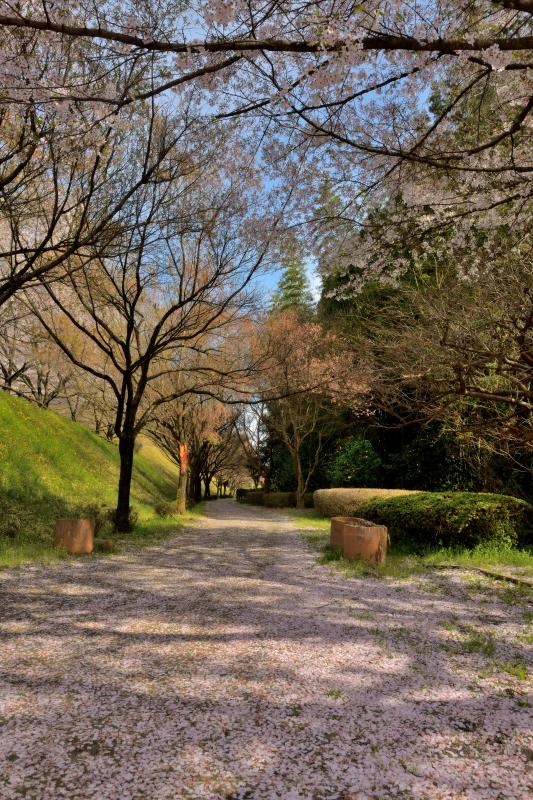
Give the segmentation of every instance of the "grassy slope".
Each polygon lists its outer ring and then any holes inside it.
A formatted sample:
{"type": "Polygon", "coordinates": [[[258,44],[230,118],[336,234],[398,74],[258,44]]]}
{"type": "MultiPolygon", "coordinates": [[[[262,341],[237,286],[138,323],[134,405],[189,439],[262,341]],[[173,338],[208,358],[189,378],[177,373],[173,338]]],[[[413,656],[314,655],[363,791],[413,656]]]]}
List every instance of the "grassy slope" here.
{"type": "MultiPolygon", "coordinates": [[[[113,507],[115,503],[119,468],[118,448],[83,427],[64,418],[49,410],[43,410],[24,400],[12,397],[0,391],[0,563],[9,564],[35,558],[45,558],[54,554],[51,544],[55,520],[64,516],[71,516],[84,505],[95,504],[113,507]]],[[[139,524],[135,538],[177,528],[176,519],[163,519],[155,515],[154,508],[159,503],[173,501],[176,492],[177,470],[149,441],[141,439],[135,461],[132,489],[132,506],[139,512],[139,524]]]]}

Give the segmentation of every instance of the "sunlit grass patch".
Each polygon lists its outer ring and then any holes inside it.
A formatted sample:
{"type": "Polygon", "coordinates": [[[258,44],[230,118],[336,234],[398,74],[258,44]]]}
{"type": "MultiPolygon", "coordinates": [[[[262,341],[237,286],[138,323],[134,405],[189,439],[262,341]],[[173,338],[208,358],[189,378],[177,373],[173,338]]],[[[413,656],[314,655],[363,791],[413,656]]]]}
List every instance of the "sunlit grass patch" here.
{"type": "Polygon", "coordinates": [[[283,511],[291,516],[296,524],[303,528],[315,528],[319,530],[329,532],[330,528],[330,519],[322,516],[313,509],[300,509],[288,508],[283,511]]]}
{"type": "MultiPolygon", "coordinates": [[[[92,555],[80,557],[86,559],[98,556],[107,556],[119,553],[125,549],[138,548],[157,544],[203,516],[202,512],[203,504],[199,504],[183,515],[164,518],[158,516],[146,517],[136,525],[134,530],[128,534],[116,533],[111,530],[107,531],[102,539],[96,538],[94,544],[94,550],[92,555]]],[[[55,563],[66,560],[79,559],[80,556],[70,556],[64,549],[55,547],[50,543],[29,540],[20,542],[14,541],[2,542],[0,548],[0,568],[11,568],[32,562],[47,563],[55,563]]]]}
{"type": "Polygon", "coordinates": [[[482,568],[502,566],[511,566],[520,568],[525,575],[533,575],[533,547],[526,547],[519,548],[501,544],[484,543],[472,549],[458,549],[442,548],[426,553],[423,558],[427,564],[442,565],[449,563],[461,566],[482,568]]]}
{"type": "Polygon", "coordinates": [[[31,562],[54,563],[69,557],[63,549],[53,547],[51,544],[30,540],[21,542],[13,541],[2,541],[0,545],[0,568],[16,567],[22,564],[31,562]]]}
{"type": "MultiPolygon", "coordinates": [[[[442,649],[453,655],[457,655],[480,654],[487,658],[491,658],[496,653],[496,642],[491,631],[477,629],[467,625],[462,625],[457,622],[450,622],[446,621],[439,625],[453,635],[446,643],[442,645],[442,649]]],[[[490,674],[490,670],[486,674],[490,674]]]]}
{"type": "Polygon", "coordinates": [[[440,623],[440,627],[441,627],[449,632],[453,632],[457,630],[457,621],[455,620],[445,620],[440,623]]]}
{"type": "Polygon", "coordinates": [[[528,676],[528,671],[525,662],[519,660],[515,661],[500,662],[496,665],[500,672],[504,672],[521,680],[527,680],[528,676]]]}

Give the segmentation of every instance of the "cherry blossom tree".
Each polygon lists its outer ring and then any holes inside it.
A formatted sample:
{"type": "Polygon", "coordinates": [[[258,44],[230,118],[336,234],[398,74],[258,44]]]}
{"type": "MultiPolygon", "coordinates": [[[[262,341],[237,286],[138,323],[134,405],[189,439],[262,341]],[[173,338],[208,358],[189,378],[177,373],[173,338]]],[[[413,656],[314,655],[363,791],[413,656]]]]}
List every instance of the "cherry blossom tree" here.
{"type": "MultiPolygon", "coordinates": [[[[149,102],[179,106],[200,130],[217,120],[245,120],[244,135],[256,143],[258,160],[274,180],[298,176],[289,225],[313,224],[319,231],[332,222],[331,209],[318,204],[326,174],[338,200],[334,217],[344,234],[344,246],[334,259],[321,258],[325,269],[351,265],[357,250],[357,266],[366,267],[367,249],[353,236],[386,203],[390,221],[382,239],[403,242],[397,230],[407,206],[420,210],[412,238],[422,247],[428,228],[447,226],[456,237],[467,236],[470,216],[489,231],[501,217],[526,219],[531,207],[531,145],[533,11],[526,0],[484,0],[476,4],[455,2],[415,6],[402,0],[369,0],[358,5],[319,0],[308,3],[281,2],[267,5],[239,0],[186,4],[148,0],[140,6],[121,0],[108,0],[97,7],[88,0],[0,4],[0,23],[6,34],[1,44],[0,84],[7,88],[1,104],[6,120],[0,181],[7,189],[6,210],[19,198],[33,216],[27,198],[58,196],[40,215],[48,221],[28,242],[27,226],[19,227],[17,213],[6,213],[13,242],[4,252],[2,271],[6,298],[35,275],[44,275],[112,230],[113,212],[87,225],[87,204],[102,207],[99,192],[65,193],[65,186],[77,185],[76,151],[94,153],[96,173],[112,148],[107,140],[117,126],[131,124],[133,110],[149,102]],[[43,181],[53,183],[54,191],[44,191],[43,181]],[[82,227],[73,226],[71,208],[82,227]],[[96,141],[86,149],[85,137],[96,141]]],[[[375,258],[372,266],[378,275],[387,258],[375,258]]]]}
{"type": "MultiPolygon", "coordinates": [[[[40,290],[27,290],[25,299],[49,336],[74,364],[108,385],[115,398],[114,432],[118,440],[121,463],[117,511],[118,530],[128,529],[129,499],[135,439],[155,409],[178,396],[182,390],[164,382],[166,376],[189,371],[192,353],[195,357],[194,373],[198,376],[195,391],[209,391],[215,375],[219,385],[231,380],[231,371],[221,355],[214,366],[212,352],[224,353],[230,341],[226,334],[247,311],[247,287],[265,262],[268,245],[267,214],[262,215],[263,223],[256,219],[255,186],[247,160],[237,162],[220,157],[225,146],[232,155],[233,140],[228,141],[224,135],[213,140],[208,151],[205,139],[176,149],[176,133],[160,118],[145,131],[136,131],[128,151],[131,160],[130,171],[121,178],[124,185],[130,185],[132,171],[144,172],[144,147],[135,145],[135,137],[157,136],[158,149],[172,154],[156,172],[142,182],[142,190],[133,194],[122,210],[118,238],[101,246],[100,253],[84,263],[83,270],[69,270],[61,284],[46,282],[40,290]],[[86,350],[81,352],[63,337],[59,327],[64,319],[108,361],[107,369],[86,350]]],[[[120,182],[115,191],[120,194],[123,186],[120,182]]]]}
{"type": "Polygon", "coordinates": [[[303,507],[305,493],[318,466],[330,436],[341,427],[347,407],[354,413],[362,413],[367,407],[367,368],[357,362],[353,354],[336,335],[325,332],[319,324],[300,321],[293,311],[270,316],[258,333],[259,347],[263,347],[269,355],[268,366],[257,385],[264,399],[268,398],[264,424],[280,438],[291,457],[296,478],[296,506],[303,507]],[[312,457],[306,461],[304,457],[305,447],[312,442],[312,457]]]}
{"type": "Polygon", "coordinates": [[[246,458],[246,467],[247,473],[252,480],[256,490],[263,478],[267,484],[267,473],[264,462],[264,451],[268,444],[268,435],[265,422],[268,411],[267,402],[260,401],[243,405],[235,419],[235,430],[246,458]]]}
{"type": "MultiPolygon", "coordinates": [[[[17,100],[35,92],[50,101],[106,104],[112,111],[171,92],[180,97],[192,87],[211,103],[202,105],[207,117],[273,119],[283,127],[282,141],[311,143],[314,154],[357,189],[348,200],[352,212],[375,195],[390,194],[395,186],[418,185],[419,166],[430,176],[425,192],[431,192],[432,175],[444,179],[453,195],[448,177],[460,178],[462,202],[468,206],[468,193],[474,187],[483,207],[528,199],[530,163],[527,142],[533,99],[531,84],[532,8],[526,0],[484,0],[476,4],[455,2],[416,6],[401,0],[369,0],[360,4],[322,0],[306,3],[281,2],[267,5],[239,0],[188,4],[147,2],[140,8],[124,2],[109,0],[96,7],[86,0],[45,2],[0,5],[0,23],[7,32],[4,48],[7,57],[4,76],[17,100]],[[70,63],[91,59],[91,80],[57,69],[53,75],[40,71],[42,58],[31,64],[30,80],[17,74],[23,53],[40,53],[46,46],[67,55],[70,63]],[[466,112],[477,114],[488,98],[492,105],[491,125],[477,127],[458,140],[449,136],[450,127],[466,112]]],[[[457,204],[449,195],[447,205],[457,204]]]]}
{"type": "Polygon", "coordinates": [[[233,485],[247,473],[247,463],[246,454],[236,428],[237,417],[242,413],[235,406],[231,407],[213,398],[191,391],[159,408],[148,424],[148,433],[180,469],[180,482],[178,488],[177,513],[185,513],[187,498],[198,501],[201,496],[201,483],[204,482],[204,496],[210,498],[212,481],[216,480],[218,492],[224,486],[233,485]]]}
{"type": "Polygon", "coordinates": [[[147,425],[149,434],[179,468],[180,472],[176,509],[179,514],[185,514],[187,499],[198,500],[201,496],[201,484],[202,464],[206,448],[210,440],[216,438],[216,429],[224,413],[224,407],[213,402],[211,398],[202,397],[194,393],[187,393],[160,407],[147,425]]]}

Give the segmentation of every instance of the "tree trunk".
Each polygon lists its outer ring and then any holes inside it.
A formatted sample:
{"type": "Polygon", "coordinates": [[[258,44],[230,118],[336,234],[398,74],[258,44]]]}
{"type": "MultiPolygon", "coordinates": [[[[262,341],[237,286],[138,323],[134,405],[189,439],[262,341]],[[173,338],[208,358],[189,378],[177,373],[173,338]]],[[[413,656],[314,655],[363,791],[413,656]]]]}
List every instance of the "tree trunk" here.
{"type": "Polygon", "coordinates": [[[188,444],[184,442],[179,444],[179,453],[180,473],[177,500],[177,514],[184,514],[186,510],[187,486],[188,462],[188,444]]]}
{"type": "Polygon", "coordinates": [[[294,465],[297,479],[296,500],[296,507],[302,509],[305,507],[304,495],[305,493],[305,483],[302,466],[299,454],[297,451],[294,458],[294,465]]]}
{"type": "Polygon", "coordinates": [[[189,479],[189,497],[194,501],[198,501],[201,499],[202,489],[202,485],[201,476],[197,468],[193,463],[190,470],[189,479]]]}
{"type": "Polygon", "coordinates": [[[204,494],[205,498],[209,498],[211,496],[210,491],[210,482],[211,482],[209,477],[208,477],[204,479],[204,494]]]}
{"type": "Polygon", "coordinates": [[[130,495],[134,453],[135,437],[133,433],[132,434],[122,435],[119,440],[120,468],[118,491],[118,497],[115,526],[117,531],[122,532],[128,532],[131,530],[130,521],[130,495]]]}
{"type": "Polygon", "coordinates": [[[193,494],[196,499],[200,500],[202,495],[201,478],[200,474],[197,474],[194,479],[193,486],[193,494]]]}

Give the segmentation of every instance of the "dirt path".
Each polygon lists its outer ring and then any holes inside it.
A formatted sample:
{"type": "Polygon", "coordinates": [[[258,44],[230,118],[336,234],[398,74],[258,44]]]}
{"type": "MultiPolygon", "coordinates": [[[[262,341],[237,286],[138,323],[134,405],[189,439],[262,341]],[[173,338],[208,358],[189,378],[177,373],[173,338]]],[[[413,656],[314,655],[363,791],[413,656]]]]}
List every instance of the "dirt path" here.
{"type": "Polygon", "coordinates": [[[522,800],[528,797],[526,763],[532,757],[530,731],[531,708],[524,697],[527,680],[502,670],[501,664],[522,664],[527,646],[519,637],[526,607],[478,584],[469,586],[457,575],[439,575],[405,582],[347,579],[318,564],[291,522],[279,515],[222,501],[209,504],[209,517],[163,545],[131,554],[0,573],[0,798],[35,800],[180,800],[184,798],[281,798],[285,800],[414,799],[522,800]]]}

